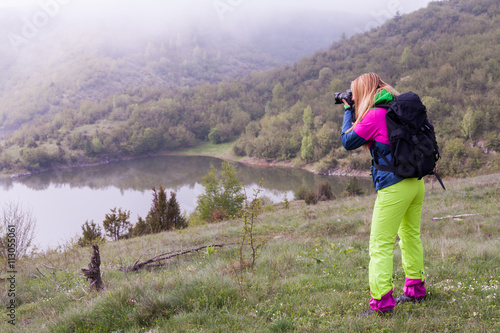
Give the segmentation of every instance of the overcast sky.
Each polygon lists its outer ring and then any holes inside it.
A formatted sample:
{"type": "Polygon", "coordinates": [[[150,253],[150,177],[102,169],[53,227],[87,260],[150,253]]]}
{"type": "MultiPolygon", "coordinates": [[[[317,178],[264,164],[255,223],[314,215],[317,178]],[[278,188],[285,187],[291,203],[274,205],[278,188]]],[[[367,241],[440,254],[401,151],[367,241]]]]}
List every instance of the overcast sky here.
{"type": "MultiPolygon", "coordinates": [[[[212,6],[217,3],[230,6],[236,9],[239,8],[257,8],[264,12],[268,10],[283,9],[310,9],[333,10],[352,13],[357,13],[372,14],[388,8],[400,8],[400,13],[408,13],[426,6],[431,0],[384,0],[380,1],[366,0],[350,0],[346,1],[318,0],[280,0],[276,1],[268,0],[164,0],[161,2],[183,7],[187,4],[189,6],[199,6],[200,1],[205,5],[212,6]]],[[[4,8],[24,6],[40,7],[40,3],[46,3],[57,2],[63,5],[74,3],[80,3],[90,6],[89,3],[96,3],[103,7],[108,1],[104,0],[97,1],[87,0],[0,0],[0,8],[4,8]]],[[[143,4],[152,1],[146,0],[122,0],[121,3],[138,4],[143,4]]]]}
{"type": "Polygon", "coordinates": [[[332,12],[332,21],[342,15],[344,19],[351,14],[358,14],[362,16],[368,16],[366,27],[368,29],[382,24],[395,15],[396,11],[402,14],[411,12],[427,6],[430,0],[348,0],[344,1],[320,0],[280,0],[276,1],[268,0],[0,0],[0,14],[4,12],[4,22],[0,22],[0,27],[9,32],[34,24],[36,29],[52,26],[54,21],[65,21],[71,25],[81,24],[90,27],[99,21],[127,28],[137,28],[142,29],[150,25],[189,25],[193,22],[209,22],[209,27],[218,24],[230,29],[234,26],[243,29],[249,25],[257,25],[261,22],[286,18],[291,13],[302,13],[306,11],[319,10],[323,12],[332,12]]]}
{"type": "Polygon", "coordinates": [[[320,0],[152,0],[0,0],[0,53],[6,53],[1,50],[13,49],[17,52],[31,41],[47,35],[52,28],[69,36],[79,36],[73,32],[80,30],[104,34],[109,33],[145,35],[161,33],[169,29],[173,31],[181,31],[186,27],[192,27],[194,22],[197,27],[221,29],[231,32],[235,35],[252,32],[252,27],[260,27],[262,23],[276,22],[279,20],[296,19],[297,15],[309,11],[331,12],[332,20],[345,19],[352,15],[358,14],[356,32],[362,32],[381,25],[398,12],[402,14],[409,13],[426,6],[431,0],[383,0],[379,1],[367,0],[348,0],[344,1],[320,0]],[[359,17],[366,18],[366,23],[359,25],[359,17]]]}

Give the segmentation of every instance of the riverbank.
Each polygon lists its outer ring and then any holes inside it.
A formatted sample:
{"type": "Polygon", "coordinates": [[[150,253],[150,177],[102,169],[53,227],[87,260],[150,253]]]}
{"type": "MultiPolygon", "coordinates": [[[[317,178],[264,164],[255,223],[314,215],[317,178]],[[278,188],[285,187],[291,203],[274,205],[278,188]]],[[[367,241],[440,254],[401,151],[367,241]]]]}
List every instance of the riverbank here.
{"type": "Polygon", "coordinates": [[[301,169],[318,175],[356,177],[370,177],[370,172],[367,170],[357,170],[346,168],[334,168],[324,172],[317,172],[312,164],[306,164],[302,161],[267,159],[252,157],[244,157],[236,156],[232,151],[232,142],[221,144],[204,143],[195,147],[174,151],[161,151],[153,152],[138,156],[105,157],[94,162],[88,161],[66,165],[59,165],[48,168],[30,172],[8,173],[0,174],[0,178],[17,178],[32,175],[39,174],[50,171],[65,170],[76,168],[89,168],[107,164],[159,156],[202,156],[218,158],[223,160],[240,163],[248,165],[264,167],[276,167],[301,169]]]}
{"type": "Polygon", "coordinates": [[[313,165],[290,160],[267,159],[252,157],[240,157],[235,155],[232,151],[232,143],[228,143],[215,145],[215,144],[208,143],[192,148],[169,153],[169,155],[202,156],[213,157],[229,161],[237,162],[248,165],[266,167],[270,167],[293,168],[300,169],[320,175],[335,176],[341,176],[370,177],[370,171],[366,170],[357,170],[346,168],[334,168],[324,172],[319,172],[315,170],[313,165]]]}

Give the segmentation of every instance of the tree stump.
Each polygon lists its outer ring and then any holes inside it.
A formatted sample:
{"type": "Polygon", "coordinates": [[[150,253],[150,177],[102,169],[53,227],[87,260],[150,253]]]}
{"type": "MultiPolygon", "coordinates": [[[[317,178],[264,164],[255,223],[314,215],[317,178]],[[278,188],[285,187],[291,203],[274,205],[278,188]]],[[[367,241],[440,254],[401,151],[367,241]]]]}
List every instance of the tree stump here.
{"type": "Polygon", "coordinates": [[[101,262],[100,257],[99,248],[96,242],[92,245],[93,251],[90,262],[87,269],[81,268],[82,272],[90,283],[90,290],[94,289],[97,291],[103,289],[103,283],[101,278],[100,267],[101,262]]]}

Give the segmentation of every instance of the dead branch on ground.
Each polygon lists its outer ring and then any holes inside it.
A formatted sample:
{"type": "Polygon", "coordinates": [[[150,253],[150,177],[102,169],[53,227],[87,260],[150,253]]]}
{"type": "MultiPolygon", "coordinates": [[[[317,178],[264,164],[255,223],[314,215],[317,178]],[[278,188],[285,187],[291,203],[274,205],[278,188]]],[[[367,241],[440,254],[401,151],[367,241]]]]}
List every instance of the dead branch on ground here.
{"type": "Polygon", "coordinates": [[[148,268],[148,269],[156,267],[164,266],[166,264],[160,262],[179,256],[200,251],[210,247],[216,248],[220,248],[226,246],[235,245],[238,243],[227,243],[221,244],[208,245],[200,247],[194,249],[184,250],[178,250],[165,253],[156,256],[148,260],[139,262],[140,257],[133,265],[119,268],[119,270],[128,272],[131,271],[137,271],[144,268],[148,268]]]}
{"type": "Polygon", "coordinates": [[[451,219],[459,219],[467,217],[477,216],[481,214],[462,214],[460,215],[449,215],[442,217],[433,217],[432,220],[436,220],[451,219]]]}

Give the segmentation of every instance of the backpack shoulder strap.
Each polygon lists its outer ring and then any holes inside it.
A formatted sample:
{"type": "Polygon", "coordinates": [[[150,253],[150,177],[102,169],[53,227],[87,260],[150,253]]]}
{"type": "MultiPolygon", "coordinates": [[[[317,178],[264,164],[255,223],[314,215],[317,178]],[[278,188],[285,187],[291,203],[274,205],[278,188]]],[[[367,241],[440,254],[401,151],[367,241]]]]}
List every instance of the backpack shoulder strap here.
{"type": "Polygon", "coordinates": [[[390,172],[394,173],[395,170],[393,166],[385,156],[380,150],[377,146],[374,146],[374,154],[377,153],[384,161],[387,165],[381,165],[375,162],[375,158],[372,159],[372,166],[376,169],[382,171],[390,172]]]}
{"type": "Polygon", "coordinates": [[[388,109],[390,108],[392,104],[380,103],[382,104],[378,104],[374,105],[374,108],[381,108],[388,109]]]}
{"type": "Polygon", "coordinates": [[[444,191],[445,190],[446,192],[446,189],[439,175],[435,172],[433,172],[433,174],[436,178],[442,187],[444,191]]]}

